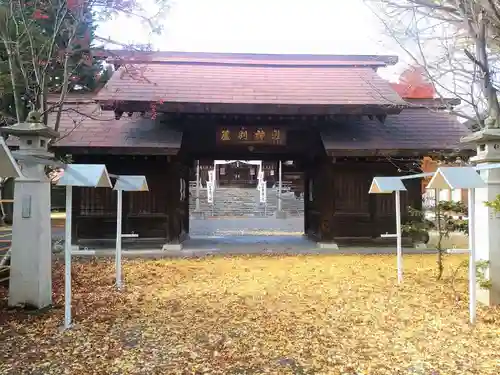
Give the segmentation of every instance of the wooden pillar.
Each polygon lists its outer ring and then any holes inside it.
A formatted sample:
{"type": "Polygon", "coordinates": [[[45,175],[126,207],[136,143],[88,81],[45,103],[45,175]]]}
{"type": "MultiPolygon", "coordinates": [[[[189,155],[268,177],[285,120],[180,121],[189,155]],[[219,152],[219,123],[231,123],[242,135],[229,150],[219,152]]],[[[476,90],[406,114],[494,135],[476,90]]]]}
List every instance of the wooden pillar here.
{"type": "Polygon", "coordinates": [[[189,182],[189,178],[186,178],[186,190],[185,197],[186,197],[184,201],[183,212],[184,228],[186,237],[189,238],[190,226],[190,200],[189,198],[191,193],[190,191],[189,182]]]}
{"type": "MultiPolygon", "coordinates": [[[[372,224],[370,227],[371,228],[370,235],[373,239],[380,237],[381,233],[380,234],[376,224],[377,218],[377,200],[378,196],[375,194],[370,194],[368,200],[369,198],[369,215],[370,215],[369,219],[372,224]]],[[[392,199],[392,194],[391,197],[392,199]]]]}
{"type": "Polygon", "coordinates": [[[305,215],[307,216],[305,226],[308,237],[319,242],[321,247],[326,248],[338,248],[335,242],[334,229],[334,222],[333,218],[335,209],[335,199],[333,186],[334,182],[333,169],[333,164],[327,157],[312,161],[308,165],[305,172],[306,176],[305,181],[306,185],[304,190],[305,194],[305,215]],[[309,199],[312,195],[312,201],[309,199]]]}
{"type": "Polygon", "coordinates": [[[307,194],[304,200],[307,200],[307,206],[308,226],[306,234],[312,239],[317,241],[320,240],[320,216],[321,214],[319,206],[319,191],[317,190],[318,186],[318,168],[315,162],[311,161],[307,166],[306,172],[308,177],[307,180],[307,188],[306,186],[307,194]]]}
{"type": "Polygon", "coordinates": [[[310,215],[311,205],[309,201],[309,191],[310,177],[311,179],[310,172],[306,169],[304,172],[303,184],[304,184],[303,188],[304,194],[304,232],[307,236],[310,231],[310,215]]]}
{"type": "Polygon", "coordinates": [[[168,218],[167,223],[166,237],[167,244],[179,244],[184,240],[189,230],[189,168],[178,160],[173,160],[168,165],[166,173],[168,174],[166,188],[168,191],[167,205],[166,209],[168,218]]]}
{"type": "Polygon", "coordinates": [[[183,167],[184,174],[183,172],[184,184],[185,188],[184,199],[181,203],[182,206],[181,215],[183,222],[183,236],[182,240],[189,238],[189,222],[190,224],[189,210],[190,198],[189,200],[190,192],[189,184],[190,180],[190,175],[192,163],[190,164],[184,164],[183,167]]]}
{"type": "Polygon", "coordinates": [[[327,159],[323,159],[318,166],[317,183],[315,187],[317,194],[318,205],[320,221],[319,234],[319,240],[323,243],[335,243],[334,232],[334,222],[333,217],[335,209],[335,201],[333,185],[334,184],[333,175],[333,165],[331,161],[327,159]]]}
{"type": "Polygon", "coordinates": [[[169,162],[167,168],[166,173],[168,177],[164,180],[168,181],[166,185],[167,193],[166,208],[167,218],[166,239],[167,243],[179,243],[179,223],[177,209],[179,205],[180,193],[180,178],[177,164],[174,162],[169,162]]]}

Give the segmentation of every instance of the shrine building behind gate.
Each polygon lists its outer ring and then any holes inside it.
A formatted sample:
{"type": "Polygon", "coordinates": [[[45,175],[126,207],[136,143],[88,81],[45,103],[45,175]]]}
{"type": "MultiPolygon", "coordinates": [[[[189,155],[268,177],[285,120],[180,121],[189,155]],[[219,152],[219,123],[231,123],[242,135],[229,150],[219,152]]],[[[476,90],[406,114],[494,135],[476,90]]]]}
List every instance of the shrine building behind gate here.
{"type": "MultiPolygon", "coordinates": [[[[374,176],[397,175],[398,166],[438,151],[456,152],[461,138],[468,130],[436,100],[403,100],[391,85],[377,74],[377,69],[396,63],[396,58],[387,56],[268,55],[170,52],[130,53],[109,53],[116,70],[107,85],[94,96],[68,96],[60,130],[64,134],[54,147],[59,154],[71,154],[75,163],[105,163],[110,173],[146,175],[150,189],[148,193],[125,193],[123,215],[124,233],[137,232],[143,241],[181,243],[189,232],[189,182],[195,160],[262,160],[268,164],[291,159],[302,172],[305,208],[304,229],[309,237],[322,242],[335,242],[344,239],[375,239],[382,233],[393,231],[395,214],[392,195],[368,195],[369,184],[374,176]]],[[[73,238],[77,241],[114,238],[116,224],[116,193],[106,189],[74,189],[73,238]]],[[[402,207],[422,205],[420,180],[408,182],[408,192],[402,195],[402,207]]]]}

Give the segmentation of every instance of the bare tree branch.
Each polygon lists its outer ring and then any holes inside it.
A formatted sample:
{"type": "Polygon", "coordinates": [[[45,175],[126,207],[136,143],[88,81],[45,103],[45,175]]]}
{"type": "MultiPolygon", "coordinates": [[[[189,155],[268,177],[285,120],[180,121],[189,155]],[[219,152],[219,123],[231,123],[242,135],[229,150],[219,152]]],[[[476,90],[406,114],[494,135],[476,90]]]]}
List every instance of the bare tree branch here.
{"type": "Polygon", "coordinates": [[[500,107],[498,97],[499,84],[496,80],[496,73],[499,69],[500,53],[500,8],[497,0],[365,0],[368,6],[381,22],[388,34],[408,56],[414,65],[421,66],[429,79],[435,86],[439,95],[444,92],[461,99],[464,105],[460,110],[462,117],[472,119],[482,127],[495,128],[500,127],[500,107]]]}

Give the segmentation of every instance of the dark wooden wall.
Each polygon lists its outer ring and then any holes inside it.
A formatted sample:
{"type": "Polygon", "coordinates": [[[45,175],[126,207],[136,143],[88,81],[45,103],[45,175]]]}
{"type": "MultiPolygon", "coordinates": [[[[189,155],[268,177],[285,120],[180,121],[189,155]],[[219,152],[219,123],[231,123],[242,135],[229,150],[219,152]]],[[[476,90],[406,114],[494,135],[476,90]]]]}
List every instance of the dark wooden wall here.
{"type": "Polygon", "coordinates": [[[234,162],[234,163],[222,165],[217,165],[216,172],[217,177],[216,178],[219,186],[230,186],[253,187],[257,185],[258,166],[254,165],[249,165],[242,163],[234,162]],[[250,172],[253,171],[253,174],[250,172]]]}
{"type": "MultiPolygon", "coordinates": [[[[380,176],[395,176],[395,167],[391,163],[380,161],[358,161],[354,160],[333,163],[330,159],[325,159],[314,162],[306,171],[305,195],[306,209],[305,231],[311,237],[324,242],[332,242],[338,239],[347,238],[379,238],[382,233],[395,233],[395,211],[394,194],[367,194],[373,177],[380,176]]],[[[407,192],[403,192],[401,196],[401,203],[403,210],[402,219],[403,223],[407,218],[407,206],[420,208],[422,204],[419,179],[406,181],[407,192]]]]}
{"type": "MultiPolygon", "coordinates": [[[[177,156],[144,156],[86,155],[74,156],[75,163],[105,163],[112,174],[138,174],[147,176],[150,191],[138,193],[125,192],[123,202],[123,233],[137,233],[141,239],[152,239],[167,243],[175,243],[183,240],[184,236],[189,233],[189,180],[193,177],[194,161],[199,158],[205,162],[216,159],[264,160],[267,164],[276,166],[274,176],[276,181],[278,172],[276,160],[294,160],[294,167],[284,166],[283,172],[296,178],[294,190],[304,194],[305,208],[304,228],[307,234],[316,240],[329,242],[344,238],[379,238],[382,233],[395,231],[394,195],[369,195],[368,191],[373,177],[386,175],[393,176],[397,173],[395,165],[387,161],[367,158],[359,159],[352,157],[334,161],[327,156],[317,128],[313,126],[307,127],[302,124],[287,124],[287,145],[264,145],[258,146],[235,145],[221,146],[217,144],[214,129],[215,120],[191,120],[187,118],[181,123],[184,133],[181,147],[177,156]],[[185,181],[185,195],[181,200],[181,180],[185,181]]],[[[75,240],[96,239],[114,239],[116,234],[116,192],[108,189],[74,189],[73,236],[75,240]]],[[[407,182],[408,192],[402,193],[402,207],[412,206],[417,208],[421,207],[421,196],[420,181],[416,179],[407,182]]],[[[206,178],[205,169],[201,176],[206,178]]],[[[404,212],[403,221],[407,218],[404,212]]]]}
{"type": "MultiPolygon", "coordinates": [[[[151,157],[81,156],[74,157],[76,163],[105,163],[109,173],[128,175],[145,175],[149,186],[149,192],[123,192],[123,233],[137,233],[140,239],[152,239],[167,243],[175,243],[182,239],[189,231],[189,169],[184,163],[166,156],[151,157]],[[181,179],[185,179],[185,198],[181,201],[181,179]]],[[[99,240],[114,239],[116,235],[116,192],[110,189],[102,188],[75,188],[73,195],[73,235],[75,242],[79,240],[99,240]]]]}
{"type": "MultiPolygon", "coordinates": [[[[305,206],[304,229],[310,237],[320,241],[327,242],[351,238],[379,238],[382,233],[395,233],[394,195],[376,194],[367,194],[374,176],[395,175],[395,166],[385,161],[351,160],[335,162],[328,158],[322,158],[311,162],[303,161],[301,167],[304,173],[303,186],[305,206]]],[[[109,173],[118,174],[146,174],[150,192],[123,192],[123,233],[138,233],[140,239],[155,240],[166,243],[175,243],[183,240],[184,236],[189,233],[189,169],[192,163],[185,163],[172,157],[161,156],[153,157],[85,156],[75,157],[77,163],[106,163],[109,173]],[[181,179],[185,180],[185,198],[181,200],[181,179]]],[[[75,240],[93,240],[114,239],[116,234],[116,192],[110,189],[75,188],[73,207],[73,235],[75,240]]],[[[408,192],[402,192],[402,207],[421,207],[420,181],[416,179],[406,181],[408,192]]],[[[402,218],[403,223],[407,217],[405,208],[402,218]]]]}

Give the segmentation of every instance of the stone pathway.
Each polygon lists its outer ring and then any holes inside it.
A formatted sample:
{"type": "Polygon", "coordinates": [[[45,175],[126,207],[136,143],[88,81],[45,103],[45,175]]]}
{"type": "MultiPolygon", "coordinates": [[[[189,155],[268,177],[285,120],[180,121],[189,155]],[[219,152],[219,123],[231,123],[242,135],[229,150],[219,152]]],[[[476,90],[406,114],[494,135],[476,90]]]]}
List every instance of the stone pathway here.
{"type": "Polygon", "coordinates": [[[294,235],[299,236],[303,234],[304,222],[304,217],[293,217],[285,219],[280,219],[265,217],[246,218],[244,217],[228,217],[224,218],[191,219],[190,223],[190,234],[192,237],[201,236],[287,236],[294,235]]]}
{"type": "MultiPolygon", "coordinates": [[[[197,257],[209,255],[266,254],[395,254],[395,246],[379,247],[345,247],[341,246],[340,250],[319,249],[316,243],[303,236],[303,217],[293,217],[285,219],[280,219],[269,217],[257,217],[253,218],[239,217],[222,218],[190,219],[190,239],[183,242],[183,249],[179,251],[160,251],[161,245],[153,245],[147,248],[139,247],[123,243],[124,257],[197,257]]],[[[112,247],[100,246],[93,248],[91,253],[78,255],[114,256],[114,243],[112,247]]],[[[414,249],[406,248],[403,253],[435,253],[434,249],[414,249]]],[[[53,237],[64,237],[64,228],[53,227],[53,237]]]]}
{"type": "MultiPolygon", "coordinates": [[[[336,254],[395,254],[395,246],[371,248],[367,247],[342,247],[338,250],[319,249],[316,243],[303,236],[303,217],[295,217],[284,219],[268,218],[264,217],[258,218],[242,218],[234,217],[227,218],[194,219],[190,221],[190,239],[183,243],[183,250],[178,252],[169,252],[170,256],[200,256],[220,254],[228,255],[233,254],[325,254],[329,253],[336,254]]],[[[409,249],[404,249],[405,253],[435,253],[433,249],[409,249]]]]}

